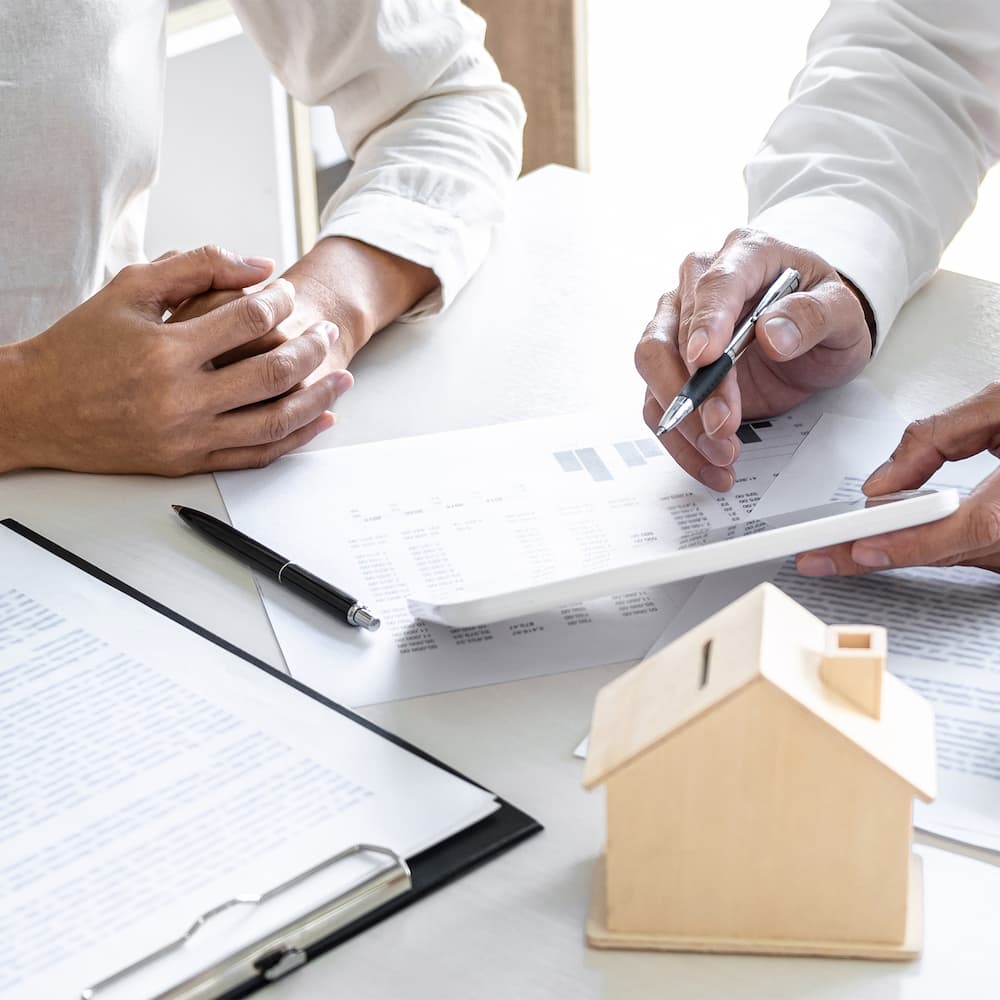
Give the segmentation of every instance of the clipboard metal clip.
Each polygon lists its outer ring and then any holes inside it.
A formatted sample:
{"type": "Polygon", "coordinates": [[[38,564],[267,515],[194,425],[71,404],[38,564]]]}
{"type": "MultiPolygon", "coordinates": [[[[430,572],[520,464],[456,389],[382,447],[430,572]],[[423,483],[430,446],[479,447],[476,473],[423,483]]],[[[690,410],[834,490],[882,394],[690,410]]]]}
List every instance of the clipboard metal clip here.
{"type": "Polygon", "coordinates": [[[182,935],[82,991],[79,1000],[95,1000],[130,976],[183,948],[212,918],[235,907],[262,905],[272,898],[346,859],[362,854],[379,855],[389,860],[374,872],[356,881],[336,897],[315,908],[288,924],[252,942],[233,954],[155,996],[152,1000],[209,1000],[255,980],[274,981],[306,963],[310,946],[410,888],[412,884],[410,869],[405,859],[389,848],[368,844],[356,844],[324,860],[288,880],[257,895],[236,896],[217,905],[198,916],[182,935]]]}

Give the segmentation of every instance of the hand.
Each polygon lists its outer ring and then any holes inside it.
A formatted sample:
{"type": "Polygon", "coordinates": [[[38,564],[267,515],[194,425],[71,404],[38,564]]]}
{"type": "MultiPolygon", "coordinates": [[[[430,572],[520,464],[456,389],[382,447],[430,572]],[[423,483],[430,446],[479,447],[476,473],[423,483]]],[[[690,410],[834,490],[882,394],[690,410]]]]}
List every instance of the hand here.
{"type": "Polygon", "coordinates": [[[172,475],[264,465],[331,426],[335,418],[328,410],[344,383],[336,376],[325,377],[306,389],[299,386],[328,357],[330,324],[317,325],[302,337],[217,371],[210,359],[263,336],[293,312],[294,289],[281,280],[258,292],[236,299],[201,317],[169,325],[162,322],[164,312],[209,289],[237,289],[264,279],[272,264],[246,261],[215,248],[208,247],[125,268],[101,291],[36,338],[5,348],[0,360],[6,439],[0,447],[0,468],[50,467],[93,472],[145,472],[172,475]]]}
{"type": "MultiPolygon", "coordinates": [[[[1000,572],[1000,469],[987,477],[961,504],[956,513],[935,522],[802,554],[797,559],[798,572],[811,576],[839,574],[851,575],[904,566],[925,565],[941,566],[966,565],[1000,572]]],[[[935,416],[910,424],[890,459],[871,475],[862,488],[867,495],[874,496],[920,487],[947,461],[962,460],[985,450],[1000,458],[1000,381],[958,405],[935,416]]]]}
{"type": "Polygon", "coordinates": [[[870,359],[872,340],[862,301],[830,265],[812,253],[790,246],[758,231],[735,230],[717,254],[690,254],[680,267],[680,285],[662,298],[635,351],[636,366],[647,384],[643,419],[655,430],[665,409],[693,371],[721,357],[739,321],[786,266],[801,272],[800,289],[766,310],[757,323],[750,348],[709,399],[676,430],[660,438],[682,469],[711,488],[725,492],[735,483],[731,467],[741,450],[736,432],[742,420],[761,418],[787,411],[818,390],[838,385],[853,378],[870,359]]]}
{"type": "MultiPolygon", "coordinates": [[[[219,367],[272,348],[320,321],[329,321],[336,325],[338,334],[326,359],[311,377],[315,379],[330,374],[340,374],[350,380],[344,368],[373,334],[432,291],[438,285],[434,272],[415,263],[359,241],[344,237],[325,237],[283,274],[296,290],[295,312],[260,340],[246,343],[214,360],[219,367]]],[[[172,319],[187,320],[206,313],[243,293],[213,291],[192,298],[179,307],[172,319]]]]}

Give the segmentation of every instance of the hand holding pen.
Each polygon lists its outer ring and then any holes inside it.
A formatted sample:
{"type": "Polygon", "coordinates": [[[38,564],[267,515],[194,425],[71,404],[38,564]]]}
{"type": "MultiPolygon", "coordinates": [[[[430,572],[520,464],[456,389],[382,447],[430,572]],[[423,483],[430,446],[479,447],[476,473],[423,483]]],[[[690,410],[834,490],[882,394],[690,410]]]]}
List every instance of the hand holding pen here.
{"type": "MultiPolygon", "coordinates": [[[[663,433],[659,440],[686,472],[715,490],[726,491],[735,483],[732,466],[741,451],[737,431],[742,420],[761,419],[789,410],[816,391],[846,382],[861,370],[870,357],[873,343],[863,298],[832,267],[816,255],[785,244],[762,233],[738,229],[716,255],[690,255],[681,266],[679,286],[661,298],[657,311],[636,348],[636,366],[648,385],[643,417],[655,433],[666,411],[692,376],[716,362],[731,345],[742,321],[757,312],[742,359],[728,373],[702,403],[675,428],[663,433]],[[755,309],[789,268],[799,272],[799,286],[765,302],[763,308],[755,309]]],[[[702,387],[710,374],[697,378],[702,387]]]]}

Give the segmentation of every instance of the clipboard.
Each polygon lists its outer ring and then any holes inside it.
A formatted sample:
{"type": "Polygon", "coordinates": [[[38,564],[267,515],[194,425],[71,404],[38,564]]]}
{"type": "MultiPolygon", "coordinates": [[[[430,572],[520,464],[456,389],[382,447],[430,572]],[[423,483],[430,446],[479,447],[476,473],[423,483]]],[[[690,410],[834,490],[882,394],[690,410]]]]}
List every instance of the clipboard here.
{"type": "MultiPolygon", "coordinates": [[[[257,905],[346,858],[361,853],[383,858],[380,869],[349,886],[342,894],[177,985],[150,1000],[234,1000],[279,979],[327,951],[544,829],[536,820],[498,796],[499,808],[484,819],[410,858],[399,857],[389,845],[353,844],[295,877],[254,897],[239,897],[223,901],[205,914],[192,914],[192,922],[186,933],[81,992],[81,1000],[99,1000],[128,975],[179,948],[214,916],[233,906],[257,905]]],[[[483,788],[440,760],[329,699],[82,558],[13,519],[0,519],[1,525],[93,577],[262,670],[310,698],[429,763],[476,786],[483,788]]]]}

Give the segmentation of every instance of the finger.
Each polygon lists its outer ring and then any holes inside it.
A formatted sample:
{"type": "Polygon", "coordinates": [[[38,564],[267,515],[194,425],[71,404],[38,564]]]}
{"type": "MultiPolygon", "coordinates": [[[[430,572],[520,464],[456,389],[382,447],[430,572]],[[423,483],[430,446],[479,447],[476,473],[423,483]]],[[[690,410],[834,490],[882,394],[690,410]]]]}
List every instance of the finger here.
{"type": "Polygon", "coordinates": [[[755,330],[757,345],[764,354],[776,362],[787,361],[806,353],[821,343],[832,349],[853,347],[860,338],[870,338],[863,310],[857,298],[837,276],[832,274],[808,290],[788,295],[766,311],[757,322],[755,330]]]}
{"type": "Polygon", "coordinates": [[[167,309],[173,309],[186,299],[211,289],[239,289],[262,281],[273,271],[274,262],[268,258],[256,257],[242,257],[216,246],[205,246],[183,253],[170,253],[147,265],[135,265],[123,272],[128,280],[135,278],[142,281],[143,289],[152,310],[159,316],[167,309]]]}
{"type": "Polygon", "coordinates": [[[993,383],[970,398],[938,414],[910,424],[889,460],[872,473],[863,486],[864,493],[871,496],[922,486],[944,462],[964,459],[983,451],[1000,449],[1000,383],[993,383]]]}
{"type": "Polygon", "coordinates": [[[697,281],[694,292],[695,298],[690,324],[691,331],[685,354],[688,363],[703,366],[719,357],[729,342],[736,325],[751,303],[755,302],[771,282],[789,265],[799,269],[802,289],[810,289],[827,275],[829,270],[819,258],[791,247],[762,233],[742,229],[732,232],[711,265],[697,281]]]}
{"type": "Polygon", "coordinates": [[[909,566],[969,564],[973,565],[988,564],[1000,553],[1000,470],[989,476],[950,516],[931,523],[863,539],[800,556],[798,560],[799,570],[807,575],[827,575],[831,572],[847,575],[909,566]]]}
{"type": "Polygon", "coordinates": [[[689,329],[682,350],[685,361],[691,370],[709,364],[720,356],[729,342],[736,326],[751,300],[760,295],[769,281],[773,280],[783,265],[777,245],[755,240],[746,231],[736,231],[729,238],[711,265],[698,276],[691,290],[689,329]]]}
{"type": "Polygon", "coordinates": [[[691,253],[682,261],[679,271],[679,285],[676,292],[677,298],[678,326],[675,339],[677,343],[679,353],[684,362],[689,374],[697,368],[699,364],[688,361],[689,350],[695,356],[699,355],[702,344],[700,340],[694,347],[690,344],[691,322],[696,300],[695,290],[698,282],[714,261],[715,254],[691,253]]]}
{"type": "Polygon", "coordinates": [[[298,429],[283,440],[264,445],[232,448],[215,451],[209,455],[204,471],[218,471],[265,467],[280,457],[305,445],[315,437],[335,424],[335,417],[333,413],[325,412],[304,427],[298,429]]]}
{"type": "MultiPolygon", "coordinates": [[[[676,331],[677,317],[676,308],[677,294],[676,290],[662,297],[655,317],[647,327],[635,350],[635,364],[662,411],[667,406],[687,380],[688,371],[680,357],[672,335],[676,331]]],[[[741,409],[737,379],[731,372],[705,404],[682,424],[681,432],[690,444],[702,450],[703,455],[713,464],[724,467],[732,464],[739,452],[739,443],[735,436],[740,420],[741,409]]]]}
{"type": "Polygon", "coordinates": [[[187,332],[198,363],[206,363],[228,351],[257,340],[270,332],[293,312],[295,301],[295,289],[288,280],[281,278],[256,292],[236,298],[203,315],[178,323],[176,327],[187,332]]]}
{"type": "Polygon", "coordinates": [[[284,440],[331,408],[346,384],[340,375],[330,375],[311,386],[299,389],[281,398],[267,403],[232,411],[219,418],[213,438],[216,449],[236,447],[271,445],[284,440]]]}
{"type": "Polygon", "coordinates": [[[323,322],[315,325],[299,336],[285,341],[263,354],[241,360],[211,373],[214,389],[212,399],[214,412],[222,412],[276,398],[288,392],[301,383],[325,361],[332,345],[339,336],[337,328],[333,323],[323,322]]]}
{"type": "MultiPolygon", "coordinates": [[[[734,473],[728,468],[721,468],[706,460],[705,456],[677,431],[659,436],[660,442],[674,460],[688,475],[718,492],[726,492],[731,489],[735,481],[734,473]]],[[[663,410],[654,397],[648,393],[643,413],[647,425],[655,431],[663,410]]]]}

